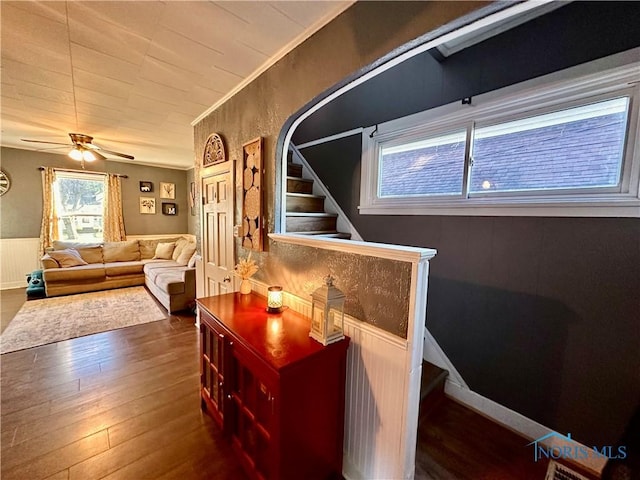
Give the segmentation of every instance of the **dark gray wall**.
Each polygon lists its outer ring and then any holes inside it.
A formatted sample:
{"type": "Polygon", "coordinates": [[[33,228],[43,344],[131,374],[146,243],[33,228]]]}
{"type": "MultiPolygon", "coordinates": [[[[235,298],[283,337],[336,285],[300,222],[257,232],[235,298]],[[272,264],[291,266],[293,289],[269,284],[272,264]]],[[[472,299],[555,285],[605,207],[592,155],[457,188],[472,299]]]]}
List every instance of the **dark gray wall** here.
{"type": "MultiPolygon", "coordinates": [[[[358,215],[361,141],[360,135],[306,149],[302,151],[365,240],[436,248],[439,254],[431,261],[427,326],[473,390],[526,416],[591,446],[616,443],[640,400],[640,220],[608,218],[539,218],[358,215]]],[[[640,2],[581,2],[566,6],[553,13],[459,53],[441,63],[425,54],[371,81],[321,109],[301,125],[294,137],[300,142],[402,116],[640,45],[640,2]]]]}
{"type": "MultiPolygon", "coordinates": [[[[110,161],[99,161],[86,165],[86,171],[118,173],[129,176],[122,181],[123,209],[126,233],[132,235],[187,233],[189,217],[187,171],[174,169],[153,167],[110,161]],[[156,215],[139,214],[139,196],[156,197],[156,215]],[[159,199],[159,182],[167,182],[176,184],[176,200],[159,199]],[[162,214],[161,205],[163,201],[177,203],[178,211],[177,216],[167,216],[162,214]],[[150,194],[139,192],[139,181],[153,181],[154,191],[150,194]]],[[[0,151],[2,168],[11,179],[12,187],[0,200],[0,238],[32,238],[39,237],[42,214],[42,190],[40,166],[48,166],[62,168],[79,169],[81,165],[63,155],[8,148],[3,147],[0,151]]]]}
{"type": "Polygon", "coordinates": [[[294,143],[299,144],[361,126],[369,126],[476,95],[635,47],[640,43],[640,2],[577,2],[570,3],[551,13],[453,55],[440,63],[428,53],[419,55],[361,85],[314,113],[297,128],[293,138],[294,143]]]}

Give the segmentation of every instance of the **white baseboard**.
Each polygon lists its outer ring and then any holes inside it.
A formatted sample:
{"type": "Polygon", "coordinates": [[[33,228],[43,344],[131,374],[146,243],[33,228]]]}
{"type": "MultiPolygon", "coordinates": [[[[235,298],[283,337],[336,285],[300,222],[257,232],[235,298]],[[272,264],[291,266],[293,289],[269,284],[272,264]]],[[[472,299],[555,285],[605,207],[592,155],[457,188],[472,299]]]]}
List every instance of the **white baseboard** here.
{"type": "Polygon", "coordinates": [[[22,288],[26,289],[27,287],[26,277],[25,275],[25,279],[21,281],[6,282],[2,282],[0,286],[0,290],[14,289],[18,288],[22,288]]]}
{"type": "MultiPolygon", "coordinates": [[[[521,435],[530,441],[532,441],[557,432],[539,423],[462,386],[448,378],[445,384],[445,394],[462,404],[505,427],[521,435]]],[[[578,464],[593,474],[599,477],[607,461],[606,459],[595,455],[582,459],[570,460],[578,464]]],[[[560,440],[557,436],[553,436],[550,443],[546,441],[541,442],[548,446],[567,446],[573,449],[585,449],[589,451],[592,449],[572,440],[568,441],[560,440]]],[[[523,449],[531,450],[532,461],[534,461],[534,449],[523,442],[523,449]]]]}

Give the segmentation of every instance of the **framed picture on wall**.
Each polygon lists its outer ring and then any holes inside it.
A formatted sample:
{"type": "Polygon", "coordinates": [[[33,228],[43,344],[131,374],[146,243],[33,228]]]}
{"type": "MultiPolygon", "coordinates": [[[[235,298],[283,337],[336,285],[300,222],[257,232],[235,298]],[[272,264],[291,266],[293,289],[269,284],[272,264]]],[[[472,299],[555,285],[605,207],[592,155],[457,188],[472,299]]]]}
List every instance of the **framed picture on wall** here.
{"type": "Polygon", "coordinates": [[[162,205],[162,213],[165,215],[177,215],[177,207],[176,203],[171,203],[163,202],[162,205]]]}
{"type": "Polygon", "coordinates": [[[171,199],[175,199],[175,184],[173,183],[160,182],[160,198],[171,199]]]}
{"type": "Polygon", "coordinates": [[[143,214],[156,214],[155,208],[156,210],[156,202],[155,198],[151,197],[139,197],[140,213],[143,214]]]}
{"type": "Polygon", "coordinates": [[[139,185],[140,192],[148,193],[153,191],[153,183],[148,181],[141,181],[140,180],[139,185]]]}

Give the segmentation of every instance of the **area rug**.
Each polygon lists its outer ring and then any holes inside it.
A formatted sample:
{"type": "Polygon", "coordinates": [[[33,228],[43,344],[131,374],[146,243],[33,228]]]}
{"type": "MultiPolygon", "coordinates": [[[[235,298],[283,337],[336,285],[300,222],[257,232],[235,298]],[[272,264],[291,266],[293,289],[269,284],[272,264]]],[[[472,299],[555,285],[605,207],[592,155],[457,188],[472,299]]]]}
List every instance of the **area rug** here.
{"type": "Polygon", "coordinates": [[[6,353],[69,339],[92,334],[165,319],[166,316],[143,286],[132,287],[27,301],[7,327],[0,337],[0,353],[6,353]]]}

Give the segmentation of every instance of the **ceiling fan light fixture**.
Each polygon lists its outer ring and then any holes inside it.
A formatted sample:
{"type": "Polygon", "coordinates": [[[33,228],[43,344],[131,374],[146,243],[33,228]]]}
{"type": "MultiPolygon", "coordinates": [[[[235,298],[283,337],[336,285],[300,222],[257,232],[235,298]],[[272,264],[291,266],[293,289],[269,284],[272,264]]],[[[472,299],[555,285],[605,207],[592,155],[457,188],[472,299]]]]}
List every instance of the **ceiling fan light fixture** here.
{"type": "Polygon", "coordinates": [[[82,161],[83,159],[83,152],[81,148],[77,146],[75,146],[69,151],[68,156],[74,160],[78,161],[82,161]]]}
{"type": "Polygon", "coordinates": [[[91,162],[95,161],[97,158],[95,154],[91,151],[87,149],[83,149],[82,156],[82,158],[84,161],[91,162]]]}

